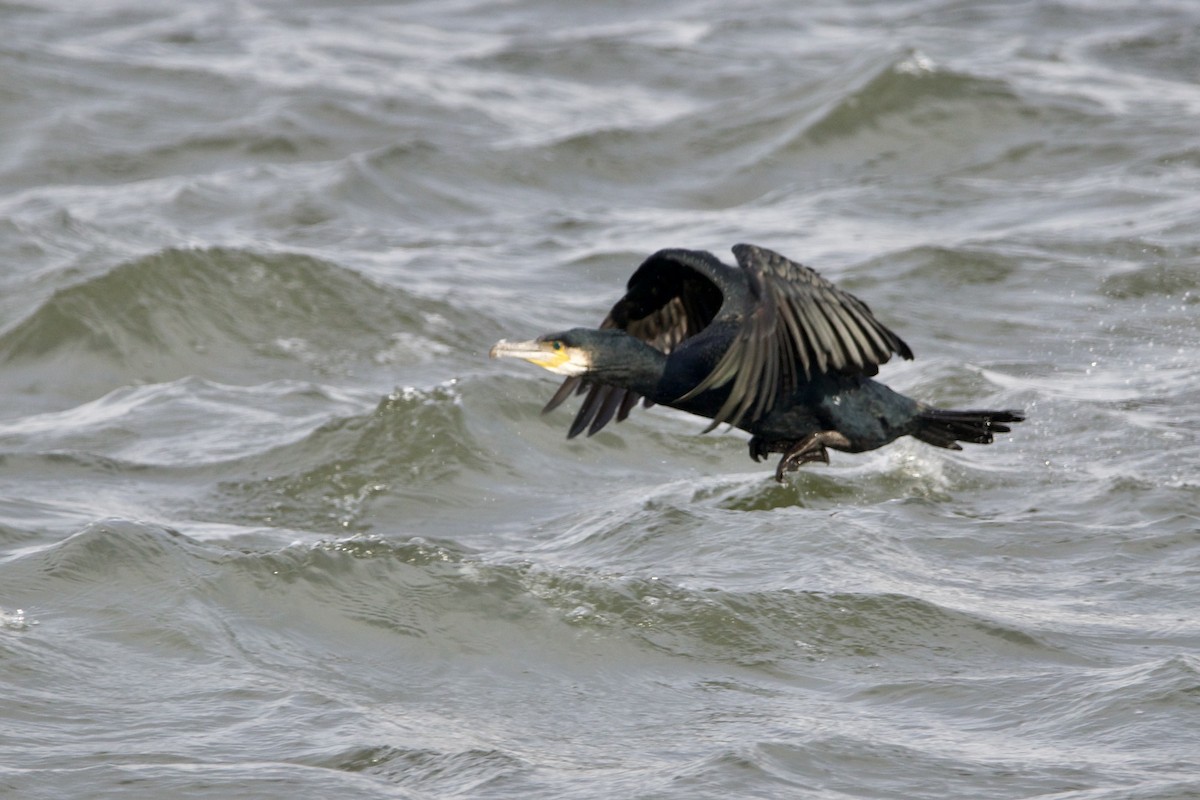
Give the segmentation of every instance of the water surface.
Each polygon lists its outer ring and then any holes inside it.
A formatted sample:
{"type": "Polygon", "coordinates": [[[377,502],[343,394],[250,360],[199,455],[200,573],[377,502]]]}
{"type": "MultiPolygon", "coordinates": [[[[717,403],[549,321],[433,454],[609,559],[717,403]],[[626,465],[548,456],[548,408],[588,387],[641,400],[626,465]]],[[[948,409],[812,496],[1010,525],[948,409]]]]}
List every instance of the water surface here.
{"type": "Polygon", "coordinates": [[[543,3],[125,3],[89,6],[43,2],[0,4],[0,433],[0,794],[22,797],[681,797],[1174,799],[1200,796],[1200,605],[1200,382],[1193,357],[1199,341],[1200,11],[1183,2],[715,4],[686,0],[653,7],[543,3]],[[599,322],[642,257],[663,246],[727,251],[739,240],[771,247],[812,266],[863,298],[918,354],[881,372],[891,387],[944,406],[1024,407],[1030,419],[992,446],[948,453],[911,441],[806,469],[781,486],[746,456],[745,439],[667,409],[641,411],[589,440],[564,439],[571,413],[537,414],[556,382],[535,369],[485,358],[492,341],[599,322]]]}

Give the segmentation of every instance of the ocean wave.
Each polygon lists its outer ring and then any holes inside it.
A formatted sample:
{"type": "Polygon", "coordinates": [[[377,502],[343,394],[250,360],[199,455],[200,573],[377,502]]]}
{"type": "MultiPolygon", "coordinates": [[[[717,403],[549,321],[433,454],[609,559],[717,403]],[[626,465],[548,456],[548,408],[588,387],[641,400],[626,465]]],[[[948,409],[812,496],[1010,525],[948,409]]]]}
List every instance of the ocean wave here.
{"type": "Polygon", "coordinates": [[[114,519],[91,524],[64,540],[16,557],[4,566],[7,594],[35,619],[65,599],[103,596],[129,613],[131,599],[157,594],[169,609],[172,596],[202,603],[209,617],[250,614],[250,619],[283,613],[296,624],[307,618],[326,621],[310,629],[312,637],[328,636],[338,625],[329,615],[427,641],[435,649],[458,647],[472,653],[499,634],[482,632],[497,624],[518,638],[539,638],[548,650],[570,649],[581,630],[602,637],[618,637],[650,651],[706,662],[767,669],[834,658],[909,664],[917,672],[941,661],[983,661],[992,657],[1054,658],[1055,649],[1032,634],[989,619],[902,594],[816,592],[787,589],[736,591],[648,576],[625,575],[529,561],[494,561],[450,541],[359,536],[292,545],[276,551],[241,551],[196,541],[176,530],[148,523],[114,519]],[[120,593],[107,589],[119,576],[120,593]]]}
{"type": "Polygon", "coordinates": [[[1022,104],[1017,94],[1001,80],[970,75],[940,66],[919,51],[912,51],[892,60],[881,68],[866,67],[858,81],[838,81],[844,88],[836,99],[818,112],[804,130],[804,138],[815,145],[846,138],[868,130],[877,130],[885,119],[889,120],[889,128],[894,135],[898,124],[909,122],[928,136],[951,121],[960,126],[964,124],[963,112],[993,108],[1006,108],[1018,114],[1022,104]]]}
{"type": "Polygon", "coordinates": [[[443,797],[460,796],[476,796],[490,786],[517,776],[524,776],[534,770],[534,765],[502,750],[474,748],[447,751],[427,748],[404,748],[382,745],[357,748],[315,760],[314,766],[372,775],[415,792],[414,797],[425,797],[427,792],[443,797]]]}
{"type": "Polygon", "coordinates": [[[190,467],[235,459],[279,446],[280,440],[295,439],[334,417],[359,409],[365,400],[334,388],[294,381],[276,381],[248,387],[219,384],[192,376],[168,382],[121,387],[95,400],[61,411],[35,414],[0,422],[0,448],[5,452],[98,455],[131,469],[141,465],[190,467]],[[231,427],[239,430],[236,437],[229,435],[231,427]]]}
{"type": "Polygon", "coordinates": [[[137,381],[165,382],[192,375],[232,383],[256,383],[264,376],[300,379],[390,371],[407,359],[419,364],[430,350],[463,343],[454,323],[462,314],[452,307],[373,282],[348,269],[305,256],[218,249],[167,250],[120,265],[99,276],[55,292],[32,313],[0,335],[0,370],[49,392],[85,399],[137,381]]]}
{"type": "Polygon", "coordinates": [[[231,470],[245,477],[224,479],[217,485],[213,501],[238,520],[315,530],[365,530],[371,526],[370,507],[379,502],[421,503],[424,498],[436,503],[445,501],[435,487],[453,483],[453,478],[464,469],[482,469],[489,462],[465,421],[459,388],[452,382],[427,390],[401,388],[382,398],[372,412],[343,417],[321,425],[302,439],[242,461],[231,470]]]}

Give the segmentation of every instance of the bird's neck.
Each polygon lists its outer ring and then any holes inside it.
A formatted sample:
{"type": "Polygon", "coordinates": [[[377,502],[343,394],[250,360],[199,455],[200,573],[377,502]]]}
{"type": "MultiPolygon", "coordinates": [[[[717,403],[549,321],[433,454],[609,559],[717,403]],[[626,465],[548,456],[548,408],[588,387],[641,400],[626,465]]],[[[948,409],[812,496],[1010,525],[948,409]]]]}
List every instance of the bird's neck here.
{"type": "Polygon", "coordinates": [[[587,375],[588,380],[632,390],[638,394],[657,401],[658,386],[666,367],[667,355],[632,335],[614,331],[609,338],[608,346],[595,358],[587,375]]]}

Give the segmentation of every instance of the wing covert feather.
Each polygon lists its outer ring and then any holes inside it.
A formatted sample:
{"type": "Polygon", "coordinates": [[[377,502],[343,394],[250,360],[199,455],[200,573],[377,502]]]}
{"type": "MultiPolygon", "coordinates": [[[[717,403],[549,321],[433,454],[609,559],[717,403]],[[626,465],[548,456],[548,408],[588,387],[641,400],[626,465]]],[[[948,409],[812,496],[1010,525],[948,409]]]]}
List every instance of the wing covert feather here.
{"type": "Polygon", "coordinates": [[[729,395],[707,430],[726,422],[732,425],[759,419],[795,393],[803,381],[830,372],[873,374],[894,354],[912,359],[911,350],[899,337],[875,318],[866,304],[809,269],[767,249],[741,243],[732,249],[751,289],[738,330],[728,348],[708,376],[679,400],[685,400],[733,382],[729,395]]]}

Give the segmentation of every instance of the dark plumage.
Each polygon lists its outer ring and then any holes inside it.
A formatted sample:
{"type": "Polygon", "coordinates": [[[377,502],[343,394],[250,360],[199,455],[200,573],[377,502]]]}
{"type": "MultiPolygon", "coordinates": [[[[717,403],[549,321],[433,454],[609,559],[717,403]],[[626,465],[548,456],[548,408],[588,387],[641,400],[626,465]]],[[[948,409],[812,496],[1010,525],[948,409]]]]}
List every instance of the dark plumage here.
{"type": "Polygon", "coordinates": [[[497,342],[490,355],[520,357],[568,377],[543,410],[551,411],[576,391],[587,393],[567,436],[597,432],[613,419],[623,420],[637,403],[666,405],[711,419],[708,431],[725,422],[751,433],[750,454],[756,461],[776,452],[784,454],[776,470],[776,479],[810,461],[828,461],[827,447],[850,452],[870,451],[906,434],[943,448],[961,449],[957,442],[992,443],[994,433],[1010,431],[1005,424],[1024,420],[1021,411],[942,411],[904,396],[871,379],[893,354],[912,359],[910,347],[875,318],[866,304],[809,269],[764,248],[740,243],[732,249],[739,266],[728,266],[706,251],[664,249],[649,257],[630,278],[626,291],[597,329],[578,328],[525,342],[497,342]]]}

